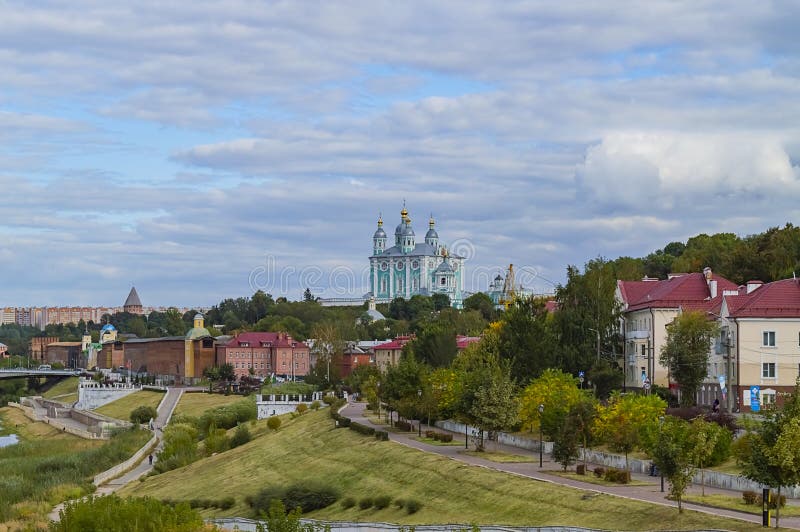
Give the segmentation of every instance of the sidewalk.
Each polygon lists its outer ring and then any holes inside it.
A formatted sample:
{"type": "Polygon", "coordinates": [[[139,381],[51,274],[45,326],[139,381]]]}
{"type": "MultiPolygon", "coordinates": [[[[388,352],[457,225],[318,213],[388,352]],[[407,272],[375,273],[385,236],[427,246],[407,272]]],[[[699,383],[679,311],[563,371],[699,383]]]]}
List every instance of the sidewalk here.
{"type": "MultiPolygon", "coordinates": [[[[157,443],[151,454],[154,459],[153,464],[155,464],[157,454],[163,446],[162,429],[168,422],[184,391],[180,388],[168,388],[164,398],[158,408],[158,414],[154,424],[154,433],[157,439],[157,443]]],[[[148,454],[141,461],[125,473],[98,486],[93,495],[98,496],[111,494],[129,483],[137,480],[148,473],[153,469],[153,465],[149,463],[148,454]]],[[[60,502],[47,516],[52,520],[57,522],[60,518],[59,513],[65,504],[60,502]]]]}
{"type": "MultiPolygon", "coordinates": [[[[472,465],[518,475],[541,481],[562,485],[593,492],[600,493],[677,508],[677,503],[667,499],[668,485],[665,479],[665,493],[660,492],[660,478],[637,474],[631,475],[635,480],[649,484],[642,486],[623,485],[617,486],[602,486],[561,477],[546,472],[561,470],[562,466],[545,455],[542,469],[538,465],[539,453],[492,442],[487,445],[489,449],[518,455],[531,456],[532,462],[525,463],[499,463],[473,456],[463,454],[464,446],[435,446],[426,444],[418,440],[416,432],[389,433],[390,440],[425,452],[437,454],[472,465]]],[[[682,506],[686,509],[761,524],[761,515],[750,514],[729,510],[708,507],[692,503],[684,502],[682,506]]],[[[377,425],[364,416],[365,403],[350,403],[341,413],[357,422],[383,430],[385,425],[377,425]]],[[[800,517],[782,517],[780,522],[782,528],[786,528],[800,530],[800,517]]],[[[722,494],[740,498],[741,492],[705,487],[705,494],[722,494]]],[[[687,494],[699,495],[701,490],[700,486],[693,485],[687,490],[687,494]]],[[[464,434],[452,433],[455,441],[465,442],[464,434]]],[[[438,427],[428,427],[423,423],[422,430],[430,429],[445,432],[438,427]]]]}

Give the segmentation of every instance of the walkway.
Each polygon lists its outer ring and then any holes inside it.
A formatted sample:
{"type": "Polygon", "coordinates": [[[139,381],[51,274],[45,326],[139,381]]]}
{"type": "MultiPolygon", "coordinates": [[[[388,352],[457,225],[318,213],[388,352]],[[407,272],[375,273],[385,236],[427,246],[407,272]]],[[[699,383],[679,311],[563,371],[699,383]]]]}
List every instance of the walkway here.
{"type": "MultiPolygon", "coordinates": [[[[167,425],[184,391],[184,388],[168,388],[164,398],[159,405],[157,418],[154,422],[154,433],[157,438],[157,445],[151,454],[155,462],[157,453],[163,448],[162,431],[163,427],[167,425]]],[[[140,462],[119,477],[112,479],[99,486],[93,495],[97,496],[110,494],[130,483],[149,473],[153,467],[146,455],[140,462]]],[[[55,522],[61,518],[59,514],[65,503],[61,503],[55,507],[48,517],[55,522]]]]}
{"type": "MultiPolygon", "coordinates": [[[[647,483],[643,486],[626,485],[614,486],[602,486],[561,477],[546,472],[561,470],[562,466],[545,455],[542,468],[538,467],[539,453],[492,442],[488,443],[488,449],[519,455],[530,455],[533,462],[519,463],[498,463],[463,453],[464,446],[435,446],[424,443],[417,439],[417,432],[389,432],[390,440],[426,452],[437,454],[472,465],[496,470],[565,486],[678,508],[677,503],[666,498],[667,493],[661,493],[659,479],[639,474],[632,474],[634,480],[647,483]]],[[[692,503],[684,502],[683,507],[690,510],[761,524],[761,515],[750,514],[729,510],[708,507],[692,503]]],[[[341,413],[354,421],[383,430],[387,426],[375,424],[364,415],[366,403],[350,403],[341,413]]],[[[782,517],[780,523],[782,528],[786,528],[800,530],[800,517],[782,517]]],[[[740,498],[742,492],[706,487],[705,494],[722,494],[740,498]]],[[[699,495],[702,489],[698,486],[693,485],[687,490],[688,494],[699,495]]],[[[464,442],[465,438],[463,434],[452,433],[455,441],[464,442]]],[[[437,427],[427,427],[442,432],[447,432],[437,427]]],[[[665,492],[669,490],[665,479],[665,492]]],[[[424,422],[422,430],[427,430],[424,422]]]]}

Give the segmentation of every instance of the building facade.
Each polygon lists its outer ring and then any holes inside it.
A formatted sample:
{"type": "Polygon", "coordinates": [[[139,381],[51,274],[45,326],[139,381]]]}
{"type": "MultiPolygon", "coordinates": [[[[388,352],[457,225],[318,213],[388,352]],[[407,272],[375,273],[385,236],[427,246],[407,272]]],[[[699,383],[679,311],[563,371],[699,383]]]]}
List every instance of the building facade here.
{"type": "Polygon", "coordinates": [[[252,372],[254,376],[265,377],[276,375],[293,380],[298,377],[305,377],[310,369],[310,358],[309,347],[304,343],[296,340],[286,333],[282,332],[249,332],[241,333],[216,349],[216,365],[231,364],[237,377],[248,376],[252,372]]]}
{"type": "Polygon", "coordinates": [[[395,230],[393,245],[388,247],[388,238],[383,226],[382,217],[378,221],[378,227],[373,236],[373,253],[370,257],[370,296],[380,303],[386,303],[398,297],[407,299],[415,295],[424,295],[429,296],[438,293],[447,295],[454,307],[461,308],[463,302],[464,280],[464,258],[449,253],[447,247],[441,243],[432,216],[429,222],[429,228],[422,243],[418,243],[407,211],[404,206],[401,212],[401,219],[395,230]]]}
{"type": "MultiPolygon", "coordinates": [[[[622,309],[622,316],[620,326],[625,342],[623,363],[625,384],[627,388],[645,388],[654,385],[676,389],[670,378],[668,368],[660,364],[659,358],[667,339],[667,327],[681,312],[689,310],[706,312],[712,320],[719,313],[724,296],[738,293],[738,287],[730,281],[713,273],[709,267],[703,273],[671,274],[664,280],[646,278],[641,281],[618,281],[616,295],[622,309]]],[[[722,399],[719,376],[726,373],[725,358],[714,346],[709,346],[709,360],[707,376],[697,399],[699,404],[711,404],[717,398],[722,399]]]]}

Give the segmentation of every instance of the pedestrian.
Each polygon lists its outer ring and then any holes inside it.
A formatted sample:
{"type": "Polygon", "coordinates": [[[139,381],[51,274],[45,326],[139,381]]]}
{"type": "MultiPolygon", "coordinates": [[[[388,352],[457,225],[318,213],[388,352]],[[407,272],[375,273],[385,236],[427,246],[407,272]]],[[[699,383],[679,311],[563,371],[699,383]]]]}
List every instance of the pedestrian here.
{"type": "Polygon", "coordinates": [[[151,453],[149,456],[149,465],[151,465],[152,467],[153,461],[153,456],[151,453]]]}
{"type": "Polygon", "coordinates": [[[719,407],[720,403],[718,398],[715,398],[714,402],[713,403],[712,410],[714,413],[718,413],[719,411],[719,407]]]}

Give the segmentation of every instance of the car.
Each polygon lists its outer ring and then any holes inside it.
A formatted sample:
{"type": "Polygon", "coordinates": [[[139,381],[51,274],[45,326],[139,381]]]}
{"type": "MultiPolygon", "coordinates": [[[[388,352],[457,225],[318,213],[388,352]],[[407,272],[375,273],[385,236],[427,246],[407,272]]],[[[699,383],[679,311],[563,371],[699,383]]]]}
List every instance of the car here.
{"type": "Polygon", "coordinates": [[[48,371],[52,370],[52,369],[51,365],[47,364],[46,364],[39,365],[38,370],[39,371],[48,371]]]}

